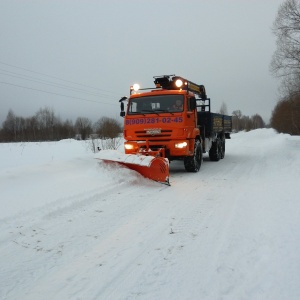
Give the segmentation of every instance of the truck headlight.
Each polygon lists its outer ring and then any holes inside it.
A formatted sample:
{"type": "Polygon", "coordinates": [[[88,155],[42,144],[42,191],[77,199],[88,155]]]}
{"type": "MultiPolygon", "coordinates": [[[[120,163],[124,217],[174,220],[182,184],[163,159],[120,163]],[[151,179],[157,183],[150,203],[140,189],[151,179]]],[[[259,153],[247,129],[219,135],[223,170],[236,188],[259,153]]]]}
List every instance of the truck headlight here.
{"type": "Polygon", "coordinates": [[[124,146],[126,150],[130,150],[134,149],[134,145],[126,143],[125,145],[124,143],[124,146]]]}
{"type": "Polygon", "coordinates": [[[181,143],[176,143],[175,146],[175,148],[182,149],[186,147],[187,146],[187,142],[179,142],[181,143]]]}

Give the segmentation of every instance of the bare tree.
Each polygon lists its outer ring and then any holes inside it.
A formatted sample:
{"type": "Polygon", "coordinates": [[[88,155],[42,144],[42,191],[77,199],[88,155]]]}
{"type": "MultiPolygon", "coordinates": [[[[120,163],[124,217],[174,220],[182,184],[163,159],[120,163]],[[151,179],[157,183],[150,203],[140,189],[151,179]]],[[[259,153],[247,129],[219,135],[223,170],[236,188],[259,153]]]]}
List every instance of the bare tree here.
{"type": "Polygon", "coordinates": [[[265,128],[265,123],[262,118],[259,114],[256,114],[251,117],[252,123],[252,129],[265,128]]]}
{"type": "Polygon", "coordinates": [[[287,133],[293,135],[300,135],[300,94],[291,96],[285,98],[278,102],[272,113],[271,122],[271,126],[279,132],[282,133],[287,133]]]}
{"type": "Polygon", "coordinates": [[[88,118],[84,117],[79,117],[76,119],[75,126],[76,130],[78,134],[80,134],[82,139],[84,140],[87,139],[92,132],[92,123],[88,118]]]}
{"type": "Polygon", "coordinates": [[[282,78],[281,92],[283,96],[274,109],[271,118],[271,126],[280,132],[300,135],[300,51],[300,0],[286,0],[279,8],[277,16],[273,25],[273,32],[277,38],[277,48],[273,56],[270,67],[272,72],[274,75],[282,78]]]}
{"type": "Polygon", "coordinates": [[[6,141],[16,141],[17,139],[17,122],[16,118],[17,118],[13,111],[10,109],[5,120],[2,125],[3,129],[2,128],[3,134],[3,136],[6,141]]]}
{"type": "Polygon", "coordinates": [[[241,110],[236,110],[232,112],[232,129],[235,131],[240,131],[241,129],[241,120],[240,122],[242,115],[242,114],[241,110]]]}
{"type": "Polygon", "coordinates": [[[42,140],[53,140],[54,138],[54,127],[57,122],[57,118],[55,117],[54,110],[48,107],[46,107],[38,110],[35,116],[38,126],[39,138],[42,140]]]}
{"type": "Polygon", "coordinates": [[[284,77],[290,77],[299,76],[300,72],[300,4],[299,0],[287,0],[282,4],[280,5],[277,16],[273,25],[273,32],[277,38],[277,48],[273,56],[271,63],[271,71],[275,76],[284,77]]]}
{"type": "Polygon", "coordinates": [[[34,116],[27,119],[27,127],[28,141],[36,141],[37,139],[38,124],[37,120],[35,116],[34,116]]]}
{"type": "Polygon", "coordinates": [[[222,104],[220,108],[220,114],[222,114],[227,115],[228,113],[227,106],[223,101],[222,104]]]}
{"type": "Polygon", "coordinates": [[[60,134],[62,138],[73,138],[75,137],[75,133],[74,126],[72,120],[68,120],[68,119],[62,123],[60,129],[60,134]]]}
{"type": "Polygon", "coordinates": [[[95,131],[99,136],[101,138],[110,138],[110,139],[118,137],[122,131],[122,128],[120,124],[117,120],[110,118],[106,117],[102,117],[94,124],[95,131]]]}

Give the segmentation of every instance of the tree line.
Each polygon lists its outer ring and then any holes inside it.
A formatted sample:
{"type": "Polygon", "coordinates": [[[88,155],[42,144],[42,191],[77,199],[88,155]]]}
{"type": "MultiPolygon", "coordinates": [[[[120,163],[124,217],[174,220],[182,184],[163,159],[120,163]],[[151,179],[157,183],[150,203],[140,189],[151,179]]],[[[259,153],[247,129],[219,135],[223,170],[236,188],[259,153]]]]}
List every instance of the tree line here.
{"type": "Polygon", "coordinates": [[[259,114],[256,114],[250,117],[248,116],[242,115],[242,113],[240,110],[236,110],[232,112],[232,129],[234,132],[245,131],[249,131],[260,128],[265,128],[266,126],[265,122],[259,114]]]}
{"type": "MultiPolygon", "coordinates": [[[[262,117],[258,114],[256,114],[250,117],[242,114],[241,110],[234,110],[232,113],[232,128],[233,132],[246,131],[248,131],[260,128],[264,128],[267,126],[266,125],[262,117]]],[[[227,105],[223,102],[220,108],[219,113],[221,114],[228,115],[227,109],[227,105]]]]}
{"type": "Polygon", "coordinates": [[[75,122],[68,120],[63,121],[56,115],[52,109],[46,107],[38,110],[34,116],[28,117],[26,118],[18,116],[10,109],[7,116],[0,129],[0,142],[50,141],[54,141],[71,138],[83,139],[84,140],[89,138],[92,134],[96,134],[100,138],[104,139],[108,138],[112,139],[119,136],[122,131],[122,127],[117,120],[107,117],[103,117],[94,123],[88,118],[84,117],[78,117],[75,122]]]}
{"type": "MultiPolygon", "coordinates": [[[[85,140],[96,135],[98,137],[102,139],[113,139],[121,135],[123,129],[120,123],[114,119],[106,117],[101,117],[98,121],[94,123],[87,117],[78,117],[75,122],[68,120],[63,121],[54,113],[53,109],[46,107],[38,110],[35,115],[27,118],[18,116],[10,109],[7,116],[0,129],[0,142],[15,142],[38,141],[55,141],[63,139],[74,138],[85,140]]],[[[243,131],[249,131],[254,129],[266,127],[265,123],[260,115],[256,114],[250,117],[243,115],[239,109],[232,112],[232,128],[234,132],[243,131]]],[[[223,103],[219,113],[227,114],[227,109],[225,104],[223,103]]]]}
{"type": "Polygon", "coordinates": [[[286,133],[293,135],[300,135],[300,0],[287,0],[280,5],[275,21],[273,24],[273,32],[277,39],[277,45],[271,61],[270,68],[273,75],[281,79],[281,83],[280,90],[281,96],[272,113],[271,120],[271,126],[279,132],[286,133]]]}

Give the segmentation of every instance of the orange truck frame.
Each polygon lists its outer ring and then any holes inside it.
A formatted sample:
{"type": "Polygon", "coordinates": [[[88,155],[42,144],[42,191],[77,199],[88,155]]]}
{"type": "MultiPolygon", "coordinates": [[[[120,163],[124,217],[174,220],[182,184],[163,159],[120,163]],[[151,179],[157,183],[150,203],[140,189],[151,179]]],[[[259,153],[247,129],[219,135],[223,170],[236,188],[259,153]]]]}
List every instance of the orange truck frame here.
{"type": "Polygon", "coordinates": [[[230,138],[230,133],[232,129],[232,117],[220,114],[210,113],[210,98],[207,97],[204,85],[198,85],[181,77],[173,75],[163,75],[154,77],[155,88],[139,89],[139,86],[133,85],[130,89],[130,98],[123,97],[119,102],[121,102],[121,109],[120,116],[124,117],[124,142],[125,154],[142,155],[165,158],[169,161],[178,160],[182,160],[186,171],[191,172],[199,172],[203,158],[203,153],[209,152],[209,156],[212,161],[218,161],[225,157],[225,139],[230,138]],[[124,101],[128,101],[125,113],[125,108],[124,101]]]}

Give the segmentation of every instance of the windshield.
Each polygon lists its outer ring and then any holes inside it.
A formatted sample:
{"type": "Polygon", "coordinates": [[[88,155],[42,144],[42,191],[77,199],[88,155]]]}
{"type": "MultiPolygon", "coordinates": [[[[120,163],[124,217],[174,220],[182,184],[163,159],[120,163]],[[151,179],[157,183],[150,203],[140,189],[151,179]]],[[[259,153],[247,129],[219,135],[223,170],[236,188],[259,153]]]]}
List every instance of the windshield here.
{"type": "Polygon", "coordinates": [[[129,101],[128,108],[128,114],[147,114],[151,113],[170,112],[183,111],[183,99],[184,101],[183,95],[159,95],[155,96],[150,96],[144,97],[134,98],[129,101]]]}

